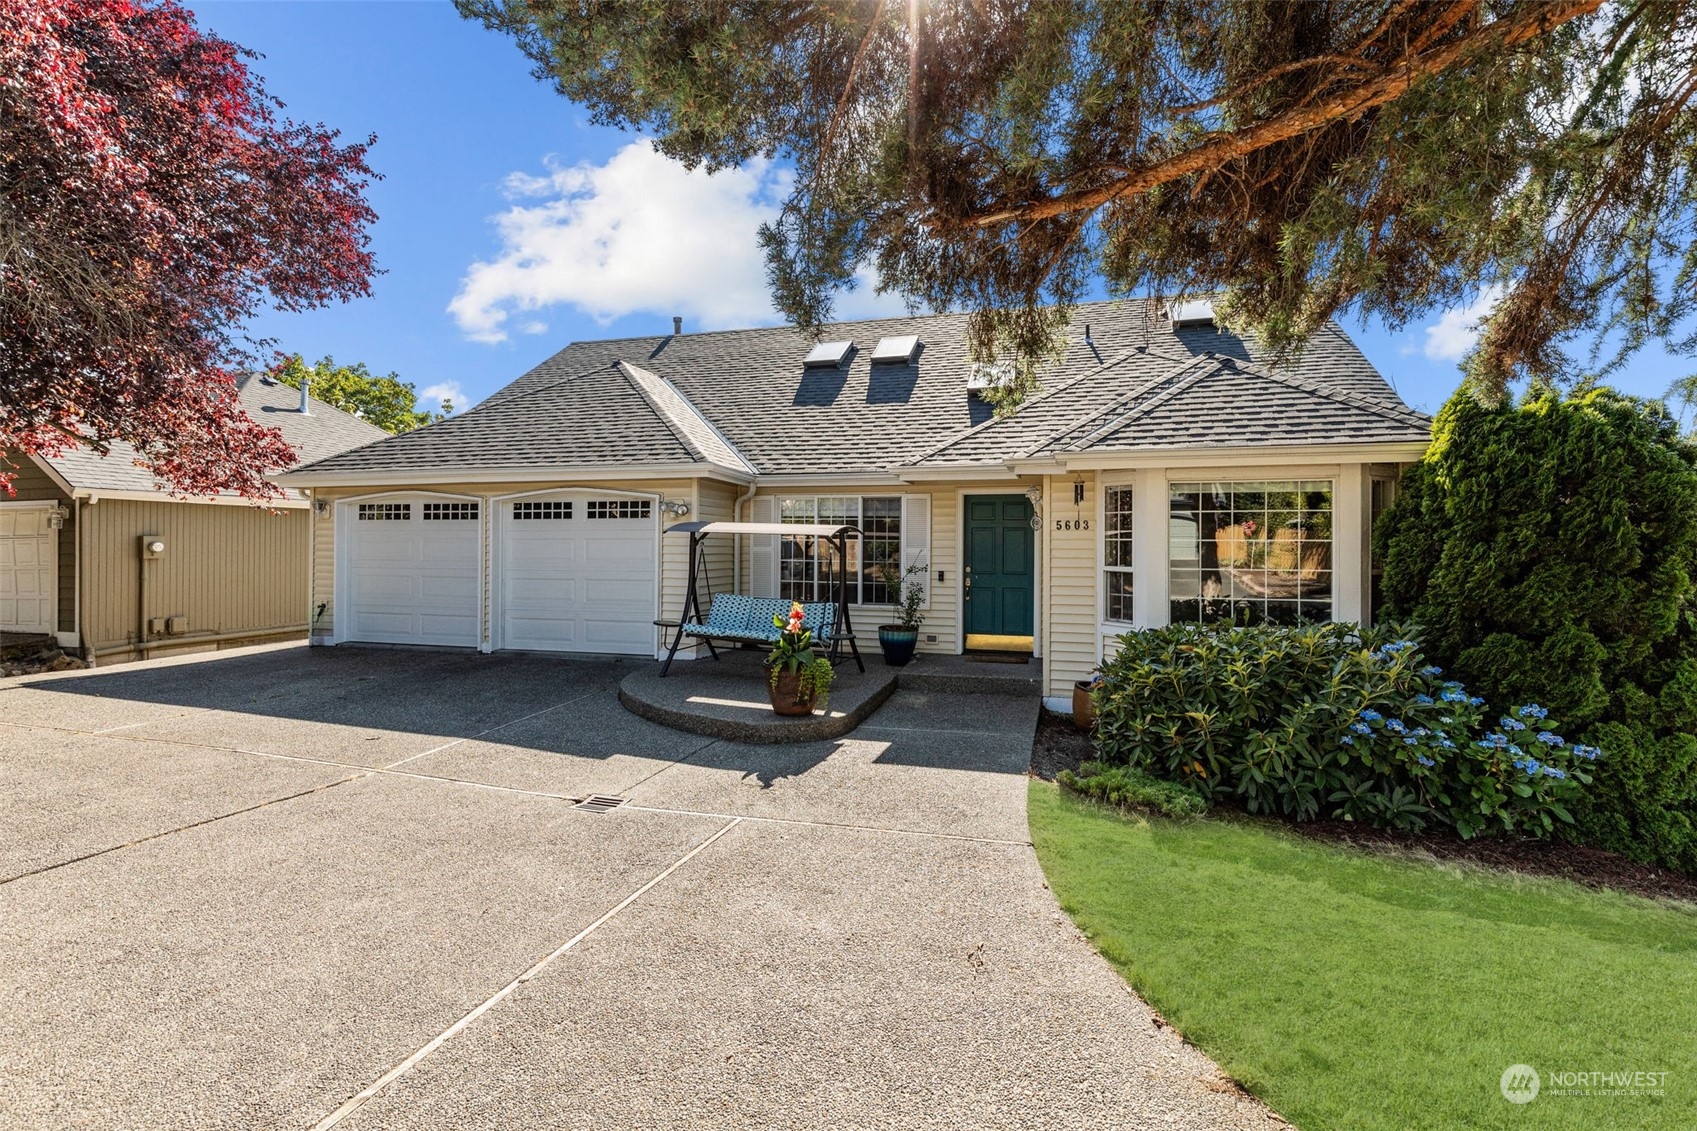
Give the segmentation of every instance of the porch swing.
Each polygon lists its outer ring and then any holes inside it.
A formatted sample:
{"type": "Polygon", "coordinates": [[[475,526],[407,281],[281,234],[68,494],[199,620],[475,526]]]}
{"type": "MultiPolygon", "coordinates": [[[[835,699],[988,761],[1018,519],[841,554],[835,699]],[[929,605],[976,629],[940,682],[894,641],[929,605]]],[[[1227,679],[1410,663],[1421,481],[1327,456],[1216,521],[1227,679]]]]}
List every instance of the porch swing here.
{"type": "Polygon", "coordinates": [[[804,624],[818,643],[826,646],[831,664],[842,663],[845,644],[861,672],[867,670],[858,649],[849,613],[847,540],[862,538],[858,527],[850,525],[697,521],[675,524],[665,529],[665,535],[689,535],[688,588],[678,620],[656,620],[654,625],[674,632],[659,674],[664,678],[685,636],[704,642],[715,661],[721,658],[714,642],[775,644],[781,632],[772,621],[789,613],[792,601],[779,599],[713,592],[705,555],[705,540],[713,534],[821,538],[834,548],[843,567],[835,572],[832,600],[821,602],[803,602],[804,624]],[[701,596],[703,585],[712,599],[704,617],[701,596]]]}

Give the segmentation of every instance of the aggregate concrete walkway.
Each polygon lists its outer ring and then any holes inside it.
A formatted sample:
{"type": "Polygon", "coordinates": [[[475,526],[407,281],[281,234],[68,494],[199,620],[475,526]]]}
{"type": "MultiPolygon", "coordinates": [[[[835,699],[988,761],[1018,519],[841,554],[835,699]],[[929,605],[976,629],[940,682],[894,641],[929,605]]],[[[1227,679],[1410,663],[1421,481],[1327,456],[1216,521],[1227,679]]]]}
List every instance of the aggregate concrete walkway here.
{"type": "Polygon", "coordinates": [[[669,731],[625,712],[613,692],[630,663],[432,652],[285,648],[0,682],[0,1128],[418,1128],[1273,1127],[1281,1124],[1162,1026],[1058,913],[1027,841],[1024,796],[1035,703],[993,697],[900,692],[851,736],[808,746],[745,746],[669,731]],[[605,814],[572,807],[591,793],[631,799],[605,814]]]}

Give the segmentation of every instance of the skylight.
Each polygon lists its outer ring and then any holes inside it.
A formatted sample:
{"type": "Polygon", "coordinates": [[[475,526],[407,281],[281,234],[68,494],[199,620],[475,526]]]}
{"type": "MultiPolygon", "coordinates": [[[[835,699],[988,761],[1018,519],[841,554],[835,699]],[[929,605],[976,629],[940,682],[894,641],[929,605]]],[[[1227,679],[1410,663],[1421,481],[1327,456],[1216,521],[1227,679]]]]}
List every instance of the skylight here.
{"type": "Polygon", "coordinates": [[[880,339],[871,357],[872,363],[903,363],[911,361],[919,348],[920,340],[916,334],[896,337],[888,337],[880,339]]]}
{"type": "Polygon", "coordinates": [[[1172,305],[1168,309],[1168,315],[1173,327],[1180,327],[1215,324],[1216,320],[1213,302],[1206,300],[1193,300],[1172,305]]]}
{"type": "Polygon", "coordinates": [[[1010,382],[1014,374],[1014,368],[1011,363],[1003,361],[991,363],[972,363],[969,369],[967,387],[969,391],[985,391],[999,387],[1010,382]]]}
{"type": "Polygon", "coordinates": [[[853,348],[853,340],[843,340],[817,343],[804,359],[804,367],[811,368],[838,367],[853,348]]]}

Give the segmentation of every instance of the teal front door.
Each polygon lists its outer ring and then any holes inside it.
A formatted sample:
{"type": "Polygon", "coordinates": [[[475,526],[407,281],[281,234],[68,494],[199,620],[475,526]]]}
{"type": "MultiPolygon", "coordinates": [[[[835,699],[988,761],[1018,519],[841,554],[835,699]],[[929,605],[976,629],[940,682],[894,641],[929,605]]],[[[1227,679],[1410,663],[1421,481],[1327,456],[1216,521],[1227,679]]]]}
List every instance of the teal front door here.
{"type": "Polygon", "coordinates": [[[1034,613],[1034,536],[1031,504],[1024,495],[968,495],[966,499],[966,559],[963,574],[966,644],[967,649],[1031,651],[1033,643],[1034,613]]]}

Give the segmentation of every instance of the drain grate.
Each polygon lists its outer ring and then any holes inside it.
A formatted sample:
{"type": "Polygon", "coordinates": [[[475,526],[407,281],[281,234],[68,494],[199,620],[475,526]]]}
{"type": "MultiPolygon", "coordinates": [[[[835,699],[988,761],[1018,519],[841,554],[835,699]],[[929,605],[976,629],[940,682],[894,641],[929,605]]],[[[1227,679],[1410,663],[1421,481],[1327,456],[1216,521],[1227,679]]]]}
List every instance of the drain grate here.
{"type": "Polygon", "coordinates": [[[575,809],[595,813],[605,813],[626,804],[628,799],[619,796],[603,795],[592,795],[572,807],[575,809]]]}

